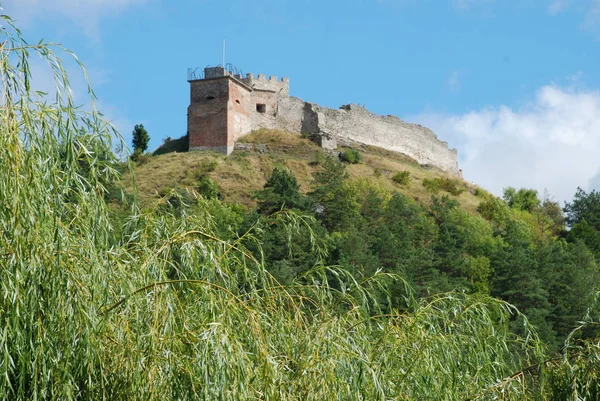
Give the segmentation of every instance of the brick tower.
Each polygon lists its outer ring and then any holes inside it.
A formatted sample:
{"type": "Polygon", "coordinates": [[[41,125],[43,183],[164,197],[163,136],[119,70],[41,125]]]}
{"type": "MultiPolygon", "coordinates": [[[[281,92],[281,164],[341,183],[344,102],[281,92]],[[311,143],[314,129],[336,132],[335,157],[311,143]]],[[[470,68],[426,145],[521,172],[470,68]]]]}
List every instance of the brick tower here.
{"type": "Polygon", "coordinates": [[[276,124],[279,99],[289,97],[289,81],[286,77],[279,82],[275,76],[268,79],[261,73],[256,80],[252,73],[243,78],[239,75],[235,75],[220,66],[204,68],[204,77],[199,78],[190,74],[188,81],[190,85],[190,105],[188,109],[189,150],[212,150],[227,154],[232,152],[235,141],[240,137],[258,128],[274,128],[276,124]]]}

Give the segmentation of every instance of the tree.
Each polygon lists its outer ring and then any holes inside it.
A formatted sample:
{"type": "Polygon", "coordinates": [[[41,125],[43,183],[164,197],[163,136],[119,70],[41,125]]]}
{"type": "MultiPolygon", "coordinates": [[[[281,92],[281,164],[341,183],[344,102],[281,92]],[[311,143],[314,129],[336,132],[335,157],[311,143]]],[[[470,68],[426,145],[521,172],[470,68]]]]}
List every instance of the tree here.
{"type": "Polygon", "coordinates": [[[322,169],[314,173],[312,185],[314,189],[309,195],[316,205],[316,213],[318,217],[324,225],[330,232],[337,231],[343,231],[353,225],[355,220],[359,217],[359,211],[360,205],[351,186],[348,185],[349,174],[345,170],[345,166],[337,160],[331,157],[327,157],[322,164],[322,169]]]}
{"type": "Polygon", "coordinates": [[[582,219],[582,220],[574,224],[568,234],[567,239],[571,242],[576,243],[574,242],[580,241],[584,243],[595,255],[600,255],[600,232],[596,230],[593,226],[588,223],[586,219],[582,219]]]}
{"type": "Polygon", "coordinates": [[[592,226],[596,231],[600,231],[600,193],[593,190],[588,194],[583,189],[578,188],[572,203],[566,203],[564,210],[566,214],[567,224],[571,227],[585,219],[588,224],[592,226]]]}
{"type": "Polygon", "coordinates": [[[273,213],[283,208],[288,209],[297,209],[305,211],[310,209],[310,204],[308,199],[298,191],[300,188],[295,176],[291,172],[284,168],[275,168],[270,177],[265,184],[263,189],[256,193],[255,198],[259,201],[258,208],[259,213],[266,215],[273,213]]]}
{"type": "Polygon", "coordinates": [[[530,189],[522,188],[518,190],[512,187],[504,188],[503,197],[506,202],[511,208],[525,211],[532,212],[537,209],[540,205],[540,201],[538,197],[538,193],[535,189],[530,189]]]}
{"type": "Polygon", "coordinates": [[[541,200],[541,205],[533,214],[536,220],[536,223],[540,233],[543,236],[557,236],[563,234],[565,230],[565,224],[566,220],[559,203],[553,200],[546,190],[541,200]]]}
{"type": "Polygon", "coordinates": [[[140,154],[146,151],[148,147],[148,143],[150,138],[148,133],[142,124],[135,124],[133,132],[133,137],[132,142],[134,153],[140,154]]]}
{"type": "MultiPolygon", "coordinates": [[[[542,338],[549,342],[555,342],[554,333],[546,319],[552,310],[549,300],[549,294],[542,270],[538,261],[533,242],[534,238],[526,223],[516,220],[510,220],[502,236],[502,243],[497,247],[492,257],[492,264],[494,271],[491,281],[491,295],[508,302],[515,306],[528,317],[529,321],[537,327],[542,338]]],[[[517,333],[522,334],[522,326],[523,322],[518,319],[511,323],[512,329],[517,333]]]]}

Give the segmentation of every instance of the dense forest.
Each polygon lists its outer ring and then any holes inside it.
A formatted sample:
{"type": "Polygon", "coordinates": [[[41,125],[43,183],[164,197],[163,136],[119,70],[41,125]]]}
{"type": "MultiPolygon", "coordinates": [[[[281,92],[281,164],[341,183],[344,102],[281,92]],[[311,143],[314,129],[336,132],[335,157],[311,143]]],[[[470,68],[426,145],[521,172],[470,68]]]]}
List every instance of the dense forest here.
{"type": "Polygon", "coordinates": [[[480,190],[477,214],[463,209],[453,198],[452,182],[431,182],[432,197],[423,203],[363,180],[350,180],[344,164],[357,158],[321,157],[308,194],[300,191],[293,171],[275,167],[263,189],[254,194],[257,206],[253,209],[220,201],[218,184],[200,176],[196,190],[172,190],[150,206],[142,206],[119,186],[122,171],[135,169],[135,163],[118,160],[113,152],[117,134],[93,107],[89,111],[74,105],[56,45],[26,44],[8,17],[3,17],[2,92],[0,150],[0,317],[5,324],[0,337],[0,398],[7,400],[53,399],[228,400],[492,400],[600,400],[600,357],[598,288],[600,251],[600,193],[579,190],[564,207],[533,190],[507,188],[502,199],[480,190]],[[59,92],[53,100],[32,89],[28,57],[39,54],[52,68],[59,92]]]}

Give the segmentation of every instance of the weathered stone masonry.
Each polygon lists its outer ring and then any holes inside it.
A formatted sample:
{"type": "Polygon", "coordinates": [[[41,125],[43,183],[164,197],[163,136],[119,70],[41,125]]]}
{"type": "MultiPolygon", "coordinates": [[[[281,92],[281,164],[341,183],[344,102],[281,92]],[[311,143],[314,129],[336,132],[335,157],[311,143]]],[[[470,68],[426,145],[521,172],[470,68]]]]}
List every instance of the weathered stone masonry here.
{"type": "Polygon", "coordinates": [[[378,116],[357,105],[346,105],[337,110],[326,108],[289,96],[289,80],[249,74],[245,77],[231,74],[220,66],[204,69],[204,79],[190,79],[191,97],[188,112],[188,127],[190,150],[213,150],[228,154],[233,150],[235,142],[242,136],[258,128],[279,129],[293,133],[307,134],[316,139],[324,148],[335,149],[338,143],[355,142],[379,147],[408,155],[420,163],[433,165],[454,175],[460,176],[457,159],[457,151],[449,148],[447,143],[439,140],[432,131],[419,125],[407,123],[394,116],[378,116]]]}

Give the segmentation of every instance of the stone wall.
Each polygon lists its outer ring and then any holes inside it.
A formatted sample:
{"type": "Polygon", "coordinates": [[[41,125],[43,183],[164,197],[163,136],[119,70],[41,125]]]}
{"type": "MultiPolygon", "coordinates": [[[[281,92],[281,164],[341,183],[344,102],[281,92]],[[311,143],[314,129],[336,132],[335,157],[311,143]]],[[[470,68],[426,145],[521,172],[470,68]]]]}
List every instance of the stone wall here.
{"type": "Polygon", "coordinates": [[[276,119],[278,107],[278,98],[275,92],[258,90],[253,90],[251,94],[252,101],[251,108],[249,111],[252,118],[252,130],[262,128],[272,129],[276,128],[276,119]],[[262,109],[258,110],[260,106],[262,109]]]}
{"type": "Polygon", "coordinates": [[[278,96],[289,96],[289,79],[284,77],[279,81],[276,76],[272,76],[267,79],[266,75],[260,73],[256,78],[253,73],[248,73],[245,78],[243,78],[236,76],[240,80],[249,87],[256,90],[269,91],[274,93],[278,96]]]}
{"type": "Polygon", "coordinates": [[[285,97],[278,100],[276,119],[275,124],[275,128],[292,133],[304,133],[303,126],[305,119],[305,110],[304,110],[306,103],[302,100],[296,97],[285,97]]]}
{"type": "Polygon", "coordinates": [[[405,154],[414,159],[421,164],[431,164],[454,175],[461,175],[457,160],[457,151],[449,148],[447,143],[439,140],[431,130],[416,124],[407,123],[394,116],[378,116],[357,105],[350,105],[344,106],[338,110],[324,108],[317,105],[311,105],[312,111],[316,114],[318,121],[318,128],[320,132],[334,138],[341,139],[348,139],[352,141],[378,147],[405,154]]]}

